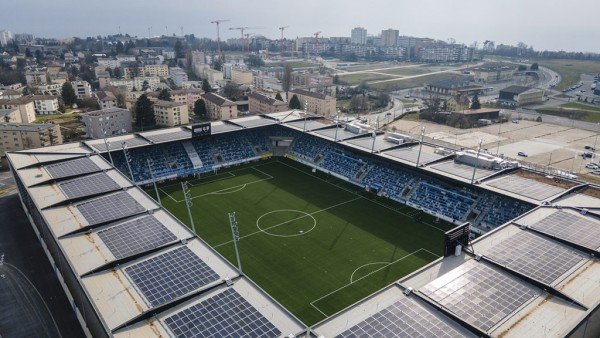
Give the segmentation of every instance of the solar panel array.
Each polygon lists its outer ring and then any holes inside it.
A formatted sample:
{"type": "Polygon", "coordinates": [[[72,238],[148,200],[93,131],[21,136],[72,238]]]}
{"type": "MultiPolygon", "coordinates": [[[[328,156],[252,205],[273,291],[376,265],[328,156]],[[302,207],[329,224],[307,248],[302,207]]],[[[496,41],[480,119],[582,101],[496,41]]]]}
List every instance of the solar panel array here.
{"type": "Polygon", "coordinates": [[[463,320],[485,331],[489,330],[507,316],[512,313],[529,300],[537,295],[536,291],[530,286],[505,273],[498,271],[478,262],[472,260],[462,265],[445,275],[437,279],[420,289],[422,293],[463,320]]]}
{"type": "Polygon", "coordinates": [[[464,336],[453,327],[436,316],[416,302],[404,296],[403,298],[336,336],[340,338],[351,337],[421,337],[426,338],[430,337],[449,338],[461,337],[464,336]]]}
{"type": "Polygon", "coordinates": [[[566,190],[563,188],[540,182],[533,179],[526,178],[515,175],[508,175],[489,183],[490,186],[517,194],[540,201],[556,195],[566,190]]]}
{"type": "Polygon", "coordinates": [[[522,231],[517,234],[505,240],[486,251],[484,255],[499,263],[525,275],[549,285],[566,272],[585,258],[574,250],[538,235],[526,231],[522,231]]]}
{"type": "Polygon", "coordinates": [[[53,164],[47,165],[44,167],[50,176],[55,179],[96,172],[101,170],[96,163],[87,157],[85,157],[76,159],[53,164]]]}
{"type": "MultiPolygon", "coordinates": [[[[473,175],[474,166],[472,166],[452,161],[442,163],[431,166],[433,168],[442,171],[464,178],[471,179],[473,175]]],[[[477,168],[475,172],[475,179],[479,179],[491,175],[497,171],[480,168],[477,168]]]]}
{"type": "Polygon", "coordinates": [[[354,133],[349,131],[342,127],[338,127],[337,136],[336,133],[336,128],[332,128],[313,131],[315,133],[328,137],[332,139],[342,140],[350,138],[355,137],[369,133],[368,131],[361,130],[361,132],[359,133],[354,133]]]}
{"type": "Polygon", "coordinates": [[[310,131],[328,126],[329,125],[323,123],[312,120],[306,120],[306,122],[303,120],[299,120],[301,121],[297,121],[286,123],[286,125],[290,125],[304,130],[305,127],[307,131],[310,131]]]}
{"type": "Polygon", "coordinates": [[[176,337],[277,337],[282,334],[276,327],[234,289],[230,288],[165,319],[166,324],[176,337]]]}
{"type": "Polygon", "coordinates": [[[138,214],[145,211],[145,208],[132,197],[129,193],[122,191],[113,194],[107,195],[80,203],[75,206],[87,221],[89,225],[95,225],[111,221],[138,214]]]}
{"type": "Polygon", "coordinates": [[[106,245],[112,254],[118,259],[128,257],[155,248],[174,241],[178,238],[153,216],[148,215],[142,217],[127,221],[107,229],[98,232],[98,235],[106,245]]]}
{"type": "MultiPolygon", "coordinates": [[[[119,150],[123,148],[123,142],[128,147],[144,145],[150,144],[143,139],[139,138],[131,138],[126,140],[108,140],[108,145],[110,150],[119,150]]],[[[106,146],[104,142],[95,144],[90,146],[99,151],[106,151],[106,146]]]]}
{"type": "Polygon", "coordinates": [[[589,249],[596,250],[600,249],[600,223],[594,221],[583,216],[561,210],[559,210],[545,218],[531,225],[531,228],[555,237],[580,245],[589,249]]]}
{"type": "Polygon", "coordinates": [[[397,149],[385,152],[384,153],[403,160],[417,164],[416,163],[418,157],[419,159],[419,164],[422,164],[437,160],[443,157],[443,156],[433,153],[423,152],[422,150],[420,157],[420,159],[418,155],[419,151],[418,147],[411,148],[397,149]]]}
{"type": "Polygon", "coordinates": [[[186,130],[181,130],[177,131],[174,131],[166,133],[163,133],[151,135],[141,135],[145,138],[152,141],[152,142],[157,143],[171,141],[191,138],[191,132],[186,130]]]}
{"type": "Polygon", "coordinates": [[[125,272],[130,276],[134,283],[141,291],[152,306],[158,306],[166,303],[178,297],[218,280],[219,278],[218,274],[214,271],[194,253],[188,248],[184,246],[167,252],[136,264],[125,269],[125,272]]]}
{"type": "Polygon", "coordinates": [[[101,173],[95,174],[77,178],[59,183],[58,185],[68,199],[78,198],[111,191],[116,190],[121,188],[112,178],[103,172],[101,173]]]}
{"type": "MultiPolygon", "coordinates": [[[[373,140],[372,136],[370,137],[366,137],[349,140],[347,142],[366,149],[370,151],[373,147],[373,140]]],[[[387,141],[381,137],[376,137],[375,142],[374,150],[377,151],[390,148],[399,145],[392,142],[387,141]]]]}

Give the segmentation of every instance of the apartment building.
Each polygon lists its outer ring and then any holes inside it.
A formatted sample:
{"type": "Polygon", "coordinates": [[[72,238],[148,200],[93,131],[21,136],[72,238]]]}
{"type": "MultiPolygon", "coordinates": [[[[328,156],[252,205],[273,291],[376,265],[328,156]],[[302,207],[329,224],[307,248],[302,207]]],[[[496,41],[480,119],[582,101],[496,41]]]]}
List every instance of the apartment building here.
{"type": "Polygon", "coordinates": [[[312,92],[302,89],[294,89],[289,91],[287,97],[290,101],[295,94],[300,101],[303,107],[309,112],[314,113],[325,116],[331,116],[336,114],[336,99],[321,93],[312,92]]]}
{"type": "Polygon", "coordinates": [[[44,95],[61,96],[62,94],[62,84],[48,84],[46,85],[41,85],[36,87],[40,93],[40,94],[44,95]]]}
{"type": "Polygon", "coordinates": [[[386,29],[388,30],[383,30],[381,34],[381,44],[383,47],[396,46],[398,45],[399,32],[398,30],[390,29],[386,29]]]}
{"type": "Polygon", "coordinates": [[[191,88],[189,89],[175,90],[171,91],[171,99],[173,102],[184,103],[188,106],[188,111],[193,111],[195,102],[200,99],[201,99],[204,92],[202,89],[196,88],[191,88]]]}
{"type": "Polygon", "coordinates": [[[87,98],[92,96],[92,91],[91,86],[87,81],[79,80],[77,81],[72,81],[71,84],[73,88],[78,99],[82,99],[87,98]]]}
{"type": "Polygon", "coordinates": [[[473,49],[464,45],[454,44],[435,44],[433,45],[423,46],[418,49],[417,54],[420,61],[425,62],[464,62],[472,60],[473,56],[473,49]]]}
{"type": "Polygon", "coordinates": [[[0,99],[15,99],[23,96],[21,92],[21,91],[16,90],[9,88],[0,88],[0,99]]]}
{"type": "Polygon", "coordinates": [[[100,67],[105,68],[103,69],[109,68],[113,69],[121,66],[121,61],[115,59],[109,58],[98,58],[97,62],[100,67]]]}
{"type": "Polygon", "coordinates": [[[165,78],[169,77],[169,69],[168,65],[158,64],[160,65],[144,65],[146,66],[140,68],[140,75],[142,75],[146,77],[160,77],[165,78]]]}
{"type": "Polygon", "coordinates": [[[288,110],[288,105],[286,102],[278,100],[257,92],[252,92],[248,97],[248,104],[249,106],[248,111],[253,114],[265,114],[285,111],[288,110]]]}
{"type": "Polygon", "coordinates": [[[21,119],[19,110],[14,108],[9,108],[11,109],[0,109],[0,123],[20,123],[21,119]]]}
{"type": "Polygon", "coordinates": [[[28,149],[62,144],[63,140],[59,125],[55,124],[7,123],[0,123],[0,156],[5,156],[6,152],[23,150],[28,149]]]}
{"type": "Polygon", "coordinates": [[[365,45],[367,40],[367,31],[365,28],[361,27],[357,27],[351,30],[351,43],[354,44],[361,45],[365,45]]]}
{"type": "Polygon", "coordinates": [[[117,107],[117,99],[115,95],[112,92],[108,91],[99,91],[95,94],[100,108],[102,109],[111,108],[117,107]]]}
{"type": "Polygon", "coordinates": [[[236,83],[239,84],[248,84],[248,85],[253,83],[253,75],[251,71],[234,68],[232,68],[231,71],[231,80],[236,83]]]}
{"type": "Polygon", "coordinates": [[[232,119],[237,117],[237,104],[217,94],[213,93],[206,93],[203,97],[205,102],[208,115],[211,119],[218,120],[223,120],[232,119]]]}
{"type": "Polygon", "coordinates": [[[132,116],[130,110],[120,108],[112,107],[80,114],[81,119],[85,126],[86,137],[93,138],[102,138],[105,136],[112,136],[130,133],[132,130],[132,116]]]}
{"type": "Polygon", "coordinates": [[[20,120],[17,122],[22,123],[32,123],[35,119],[35,107],[33,99],[30,97],[20,97],[20,98],[8,100],[0,100],[0,109],[15,109],[19,110],[20,120]]]}
{"type": "Polygon", "coordinates": [[[153,105],[155,120],[157,125],[171,127],[177,126],[189,123],[189,113],[187,104],[179,102],[156,100],[153,105]]]}
{"type": "Polygon", "coordinates": [[[26,82],[28,86],[35,86],[44,85],[48,83],[48,79],[47,76],[46,71],[34,70],[29,70],[25,72],[25,76],[26,82]]]}
{"type": "Polygon", "coordinates": [[[179,67],[170,67],[169,70],[169,77],[173,82],[175,85],[180,87],[183,83],[188,81],[188,76],[186,72],[182,69],[179,67]]]}
{"type": "Polygon", "coordinates": [[[40,115],[59,114],[59,101],[57,96],[45,95],[34,95],[29,97],[33,100],[35,112],[40,115]]]}

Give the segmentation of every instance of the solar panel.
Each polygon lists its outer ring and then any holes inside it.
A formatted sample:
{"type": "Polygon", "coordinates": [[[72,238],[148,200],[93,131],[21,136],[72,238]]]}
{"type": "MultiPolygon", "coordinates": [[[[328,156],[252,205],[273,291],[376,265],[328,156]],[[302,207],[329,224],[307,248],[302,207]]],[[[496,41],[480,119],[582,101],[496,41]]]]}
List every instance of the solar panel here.
{"type": "Polygon", "coordinates": [[[131,256],[160,246],[178,239],[172,233],[153,216],[148,215],[142,217],[127,221],[107,229],[98,232],[98,235],[107,246],[111,253],[118,259],[131,256]]]}
{"type": "Polygon", "coordinates": [[[165,319],[166,324],[176,337],[278,337],[282,333],[233,288],[228,289],[165,319]]]}
{"type": "Polygon", "coordinates": [[[422,293],[460,318],[473,325],[487,331],[497,324],[504,318],[515,311],[529,300],[537,295],[536,289],[504,272],[498,271],[474,260],[470,260],[447,274],[437,279],[420,289],[422,293]]]}
{"type": "Polygon", "coordinates": [[[538,235],[526,231],[522,231],[517,234],[509,238],[494,246],[484,253],[485,256],[516,271],[549,285],[566,272],[585,258],[574,250],[538,235]]]}
{"type": "Polygon", "coordinates": [[[191,138],[192,133],[189,131],[185,130],[181,130],[179,131],[175,131],[167,133],[164,133],[152,135],[141,135],[145,138],[150,140],[155,143],[164,142],[189,138],[191,138]]]}
{"type": "Polygon", "coordinates": [[[415,163],[419,160],[419,164],[422,164],[437,160],[443,157],[443,156],[434,153],[422,152],[419,158],[419,152],[418,148],[406,148],[404,149],[398,149],[390,151],[384,152],[384,153],[403,160],[415,163]]]}
{"type": "Polygon", "coordinates": [[[114,194],[104,196],[77,204],[76,207],[90,225],[94,225],[111,221],[138,214],[145,211],[145,208],[134,199],[131,195],[123,191],[121,191],[114,194]]]}
{"type": "MultiPolygon", "coordinates": [[[[127,147],[129,147],[150,144],[143,139],[139,138],[132,138],[125,140],[112,140],[108,139],[108,143],[109,147],[107,147],[111,150],[118,150],[122,149],[124,141],[127,147]]],[[[99,151],[106,151],[106,147],[105,143],[98,143],[90,146],[94,148],[99,151]]]]}
{"type": "Polygon", "coordinates": [[[489,185],[497,188],[540,201],[558,194],[566,190],[563,188],[540,182],[535,180],[522,177],[515,175],[509,175],[489,183],[489,185]]]}
{"type": "Polygon", "coordinates": [[[600,247],[600,224],[581,215],[559,210],[545,218],[531,225],[532,228],[547,234],[582,246],[597,251],[600,247]]]}
{"type": "Polygon", "coordinates": [[[79,175],[89,173],[96,172],[101,170],[96,164],[96,163],[87,157],[85,157],[59,163],[47,165],[44,167],[48,173],[52,178],[61,178],[79,175]]]}
{"type": "Polygon", "coordinates": [[[464,336],[450,325],[416,302],[405,297],[336,336],[340,338],[351,337],[421,337],[425,338],[432,337],[449,338],[460,337],[464,336]]]}
{"type": "Polygon", "coordinates": [[[125,270],[152,306],[157,306],[163,304],[198,288],[218,280],[219,276],[205,263],[187,247],[181,247],[126,268],[125,270]]]}
{"type": "Polygon", "coordinates": [[[116,190],[121,188],[116,182],[105,173],[100,173],[77,178],[64,182],[58,183],[58,185],[65,195],[67,197],[71,199],[88,196],[100,193],[116,190]]]}
{"type": "MultiPolygon", "coordinates": [[[[464,178],[471,179],[473,174],[474,167],[472,166],[452,161],[446,162],[435,165],[431,167],[441,171],[442,171],[464,178]]],[[[475,172],[475,179],[479,179],[491,175],[497,171],[480,168],[477,168],[475,172]]]]}

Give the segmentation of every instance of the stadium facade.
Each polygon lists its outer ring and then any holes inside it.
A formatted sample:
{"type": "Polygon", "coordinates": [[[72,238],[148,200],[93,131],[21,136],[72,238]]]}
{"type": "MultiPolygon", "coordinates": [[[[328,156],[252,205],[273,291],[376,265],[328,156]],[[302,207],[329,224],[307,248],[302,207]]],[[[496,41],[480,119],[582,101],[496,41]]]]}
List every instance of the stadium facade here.
{"type": "Polygon", "coordinates": [[[191,336],[200,335],[245,336],[305,336],[308,330],[316,336],[389,336],[389,332],[401,332],[411,336],[550,336],[597,337],[600,332],[600,263],[600,189],[581,181],[547,176],[489,156],[484,159],[418,142],[404,135],[377,132],[359,124],[335,122],[294,111],[210,123],[210,134],[193,137],[193,127],[180,127],[11,153],[7,156],[19,189],[22,204],[67,293],[86,332],[93,336],[191,336]],[[436,261],[309,329],[138,187],[142,185],[204,173],[272,156],[286,156],[376,193],[458,225],[470,222],[473,233],[484,234],[453,254],[436,261]]]}

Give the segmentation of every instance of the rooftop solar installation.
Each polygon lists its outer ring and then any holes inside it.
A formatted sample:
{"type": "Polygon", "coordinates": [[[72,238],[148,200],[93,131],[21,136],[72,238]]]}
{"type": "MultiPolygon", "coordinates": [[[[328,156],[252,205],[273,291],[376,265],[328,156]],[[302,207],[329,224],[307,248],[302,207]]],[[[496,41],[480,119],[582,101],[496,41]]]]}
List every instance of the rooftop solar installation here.
{"type": "Polygon", "coordinates": [[[282,334],[277,328],[233,288],[228,289],[165,319],[166,325],[177,337],[277,337],[282,334]]]}
{"type": "Polygon", "coordinates": [[[566,189],[555,186],[537,181],[533,179],[526,178],[515,175],[508,175],[488,183],[490,186],[540,201],[556,195],[566,190],[566,189]]]}
{"type": "Polygon", "coordinates": [[[191,139],[191,132],[186,130],[177,130],[175,131],[156,134],[149,134],[151,135],[142,134],[143,137],[155,143],[158,143],[171,141],[185,139],[191,139]]]}
{"type": "Polygon", "coordinates": [[[125,272],[130,276],[134,283],[141,291],[152,306],[159,306],[210,283],[217,281],[220,277],[210,267],[188,248],[184,246],[167,252],[136,264],[125,269],[125,272]]]}
{"type": "Polygon", "coordinates": [[[128,192],[121,191],[114,194],[107,195],[91,200],[76,204],[76,208],[83,216],[90,225],[94,225],[112,221],[144,212],[145,208],[132,197],[128,192]]]}
{"type": "Polygon", "coordinates": [[[167,243],[175,241],[178,238],[172,233],[159,221],[153,216],[147,215],[142,217],[127,221],[98,232],[98,235],[108,248],[113,255],[118,259],[124,258],[156,248],[167,243]]]}
{"type": "Polygon", "coordinates": [[[379,136],[375,138],[375,143],[373,148],[373,137],[366,137],[349,140],[347,142],[354,145],[367,149],[370,151],[374,148],[374,151],[379,151],[385,149],[391,148],[399,145],[399,144],[391,142],[385,140],[383,136],[379,136]]]}
{"type": "Polygon", "coordinates": [[[50,176],[55,179],[69,177],[84,174],[96,172],[101,170],[96,163],[87,157],[83,157],[76,159],[62,162],[48,165],[44,166],[44,167],[50,176]]]}
{"type": "Polygon", "coordinates": [[[560,238],[569,242],[580,245],[591,250],[598,250],[600,247],[600,223],[584,216],[561,210],[558,210],[547,217],[531,225],[531,228],[555,237],[560,238]]]}
{"type": "Polygon", "coordinates": [[[411,162],[417,164],[417,157],[419,159],[419,164],[422,164],[437,160],[443,157],[443,156],[433,153],[422,151],[420,157],[419,156],[419,147],[413,147],[407,148],[396,149],[389,151],[383,152],[386,154],[406,161],[411,162]]]}
{"type": "Polygon", "coordinates": [[[449,338],[462,337],[463,335],[450,325],[439,318],[418,303],[406,297],[404,297],[368,318],[336,336],[337,338],[364,337],[421,337],[426,338],[430,337],[449,338]]]}
{"type": "Polygon", "coordinates": [[[112,178],[102,171],[101,173],[81,177],[59,183],[58,185],[68,199],[73,199],[116,190],[121,188],[112,178]]]}
{"type": "MultiPolygon", "coordinates": [[[[458,176],[467,179],[471,179],[473,175],[474,167],[472,166],[452,161],[448,161],[430,166],[435,169],[458,176]]],[[[490,175],[495,173],[497,171],[480,168],[475,169],[475,179],[479,179],[490,175]]]]}
{"type": "MultiPolygon", "coordinates": [[[[125,143],[126,147],[140,146],[150,144],[142,138],[131,138],[126,140],[114,140],[108,139],[108,146],[111,151],[116,150],[121,150],[123,147],[123,143],[125,143]]],[[[102,152],[106,151],[106,146],[104,142],[91,145],[95,149],[102,152]]]]}
{"type": "Polygon", "coordinates": [[[289,122],[284,125],[286,125],[295,126],[293,127],[299,128],[303,130],[311,131],[316,129],[323,128],[329,126],[328,124],[324,124],[324,123],[313,120],[301,120],[299,121],[289,122]]]}
{"type": "Polygon", "coordinates": [[[448,273],[424,286],[420,291],[425,295],[460,318],[484,331],[488,331],[506,317],[537,295],[536,289],[510,275],[487,266],[485,264],[470,260],[448,273]]]}
{"type": "Polygon", "coordinates": [[[325,136],[338,141],[347,139],[370,133],[368,131],[364,131],[360,133],[354,133],[350,131],[349,131],[342,127],[339,127],[336,136],[336,128],[332,128],[319,130],[315,131],[314,133],[325,136]]]}
{"type": "Polygon", "coordinates": [[[585,258],[576,251],[558,243],[527,231],[520,231],[519,233],[506,239],[500,243],[492,247],[484,253],[485,256],[500,264],[539,281],[549,285],[555,281],[561,276],[585,258]]]}

